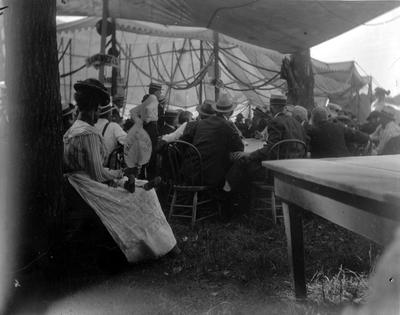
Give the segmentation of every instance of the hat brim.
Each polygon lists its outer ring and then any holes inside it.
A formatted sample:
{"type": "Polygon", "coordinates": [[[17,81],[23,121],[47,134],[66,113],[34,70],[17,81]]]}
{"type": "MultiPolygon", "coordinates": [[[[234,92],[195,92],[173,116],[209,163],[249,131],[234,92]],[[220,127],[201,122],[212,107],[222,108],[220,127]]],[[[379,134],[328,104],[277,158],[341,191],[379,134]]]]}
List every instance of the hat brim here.
{"type": "Polygon", "coordinates": [[[74,84],[74,89],[77,91],[88,89],[98,93],[102,96],[103,96],[109,100],[110,100],[110,96],[108,92],[95,85],[89,83],[83,82],[78,82],[74,84]]]}
{"type": "Polygon", "coordinates": [[[216,113],[208,113],[203,111],[199,108],[196,109],[196,111],[200,114],[198,115],[205,116],[212,116],[216,113]]]}
{"type": "Polygon", "coordinates": [[[220,109],[217,107],[217,103],[215,103],[211,105],[214,111],[220,113],[229,113],[233,111],[234,111],[237,106],[237,104],[232,104],[232,106],[226,109],[220,109]]]}
{"type": "Polygon", "coordinates": [[[98,114],[100,115],[104,115],[108,113],[114,111],[112,110],[116,110],[118,109],[114,106],[111,106],[110,108],[104,111],[102,111],[98,114]]]}
{"type": "Polygon", "coordinates": [[[65,116],[67,116],[75,112],[76,111],[76,107],[74,107],[72,108],[68,109],[70,110],[64,111],[62,113],[63,118],[65,116]]]}

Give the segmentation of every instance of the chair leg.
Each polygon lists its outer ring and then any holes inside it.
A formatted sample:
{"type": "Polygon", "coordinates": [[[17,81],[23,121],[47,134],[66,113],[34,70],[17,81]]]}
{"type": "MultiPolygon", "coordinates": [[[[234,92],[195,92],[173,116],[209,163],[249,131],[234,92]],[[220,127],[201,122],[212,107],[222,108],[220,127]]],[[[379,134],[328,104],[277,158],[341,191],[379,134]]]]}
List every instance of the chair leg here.
{"type": "Polygon", "coordinates": [[[192,208],[192,212],[191,227],[193,228],[196,222],[197,212],[198,195],[198,192],[194,192],[193,199],[192,208]]]}
{"type": "Polygon", "coordinates": [[[174,192],[172,200],[170,206],[170,210],[168,218],[170,220],[172,217],[173,213],[176,200],[177,196],[177,192],[175,189],[174,192]]]}
{"type": "Polygon", "coordinates": [[[276,224],[277,224],[277,220],[276,205],[275,195],[273,189],[271,192],[271,205],[272,215],[273,223],[276,224]]]}

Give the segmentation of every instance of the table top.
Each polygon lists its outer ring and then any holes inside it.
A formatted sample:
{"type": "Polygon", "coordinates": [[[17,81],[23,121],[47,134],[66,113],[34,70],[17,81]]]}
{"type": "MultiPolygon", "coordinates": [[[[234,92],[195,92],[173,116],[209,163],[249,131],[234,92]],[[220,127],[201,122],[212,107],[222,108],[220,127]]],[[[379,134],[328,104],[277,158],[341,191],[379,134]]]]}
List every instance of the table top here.
{"type": "Polygon", "coordinates": [[[387,155],[385,156],[371,156],[355,157],[320,159],[296,159],[290,160],[268,161],[262,162],[263,166],[271,170],[276,173],[286,175],[317,184],[381,202],[389,203],[393,205],[399,205],[400,210],[400,155],[387,155]]]}
{"type": "Polygon", "coordinates": [[[262,140],[253,138],[247,138],[243,140],[244,144],[244,152],[252,152],[257,150],[263,147],[264,143],[262,140]]]}

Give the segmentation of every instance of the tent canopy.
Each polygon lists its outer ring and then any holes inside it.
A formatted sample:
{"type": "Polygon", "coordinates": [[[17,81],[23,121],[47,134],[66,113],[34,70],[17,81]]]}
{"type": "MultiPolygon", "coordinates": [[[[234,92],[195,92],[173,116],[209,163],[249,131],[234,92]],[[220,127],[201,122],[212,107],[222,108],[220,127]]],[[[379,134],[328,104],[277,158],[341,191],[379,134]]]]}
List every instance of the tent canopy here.
{"type": "MultiPolygon", "coordinates": [[[[361,1],[347,0],[336,1],[332,0],[203,0],[143,0],[139,1],[127,0],[108,0],[108,13],[110,17],[159,23],[166,25],[207,28],[251,44],[279,51],[283,53],[290,53],[314,46],[351,29],[399,6],[400,2],[381,0],[377,1],[365,0],[361,1]]],[[[103,0],[57,0],[57,15],[102,16],[102,10],[103,0]]]]}
{"type": "MultiPolygon", "coordinates": [[[[214,98],[214,87],[211,81],[213,69],[212,46],[213,36],[212,31],[202,28],[188,28],[176,26],[165,26],[153,23],[121,19],[116,19],[117,40],[121,53],[121,75],[126,87],[126,103],[131,104],[140,104],[143,95],[147,93],[148,84],[153,81],[163,84],[169,105],[193,109],[199,101],[200,85],[191,85],[203,72],[202,87],[203,98],[214,98]],[[200,40],[203,41],[203,61],[200,65],[200,40]],[[209,61],[207,72],[202,71],[209,61]]],[[[219,37],[222,88],[243,105],[239,109],[249,105],[265,108],[269,103],[269,96],[273,93],[284,93],[287,84],[279,76],[282,59],[286,56],[278,52],[245,43],[228,36],[222,35],[219,37]]],[[[96,23],[100,21],[100,17],[89,17],[74,22],[59,24],[57,28],[59,42],[60,70],[61,74],[81,68],[87,58],[99,52],[100,46],[100,37],[95,28],[96,23]],[[64,49],[70,40],[70,50],[64,49]]],[[[341,104],[348,101],[355,92],[367,84],[367,79],[359,74],[353,61],[336,63],[326,63],[312,59],[315,83],[314,96],[327,97],[341,104]]],[[[94,67],[87,67],[69,76],[61,76],[61,91],[63,99],[70,101],[72,97],[71,88],[72,83],[90,76],[97,77],[98,73],[94,67]]],[[[112,70],[108,68],[106,76],[110,77],[112,70]]]]}

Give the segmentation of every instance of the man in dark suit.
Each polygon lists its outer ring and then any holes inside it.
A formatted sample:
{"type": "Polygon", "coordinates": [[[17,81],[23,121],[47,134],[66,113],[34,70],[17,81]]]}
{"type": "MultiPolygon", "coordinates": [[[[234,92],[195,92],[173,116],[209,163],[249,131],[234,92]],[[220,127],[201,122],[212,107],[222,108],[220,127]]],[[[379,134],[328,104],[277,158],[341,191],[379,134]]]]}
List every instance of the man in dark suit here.
{"type": "Polygon", "coordinates": [[[237,159],[232,167],[227,174],[226,181],[224,188],[225,191],[239,191],[249,185],[243,183],[258,179],[263,180],[267,176],[265,169],[261,166],[261,161],[277,159],[271,151],[272,146],[279,141],[287,139],[296,139],[306,142],[306,135],[304,130],[300,123],[291,116],[285,115],[283,111],[286,104],[286,100],[283,96],[273,95],[270,100],[270,109],[273,116],[267,127],[268,133],[268,140],[266,145],[260,149],[250,153],[240,153],[235,155],[237,159]]]}
{"type": "Polygon", "coordinates": [[[369,135],[347,127],[339,122],[333,122],[328,120],[328,111],[323,107],[318,107],[312,110],[312,125],[308,128],[307,132],[310,139],[310,148],[311,158],[317,158],[340,157],[350,156],[351,154],[348,148],[349,143],[367,144],[370,139],[369,135]]]}
{"type": "Polygon", "coordinates": [[[194,128],[190,128],[184,135],[183,140],[190,142],[198,149],[202,157],[204,181],[205,184],[219,188],[223,187],[225,180],[225,176],[231,164],[230,159],[230,153],[238,151],[242,152],[244,147],[236,127],[229,119],[233,112],[235,106],[230,98],[226,95],[222,95],[218,102],[211,105],[217,114],[201,120],[196,123],[194,128]]]}

